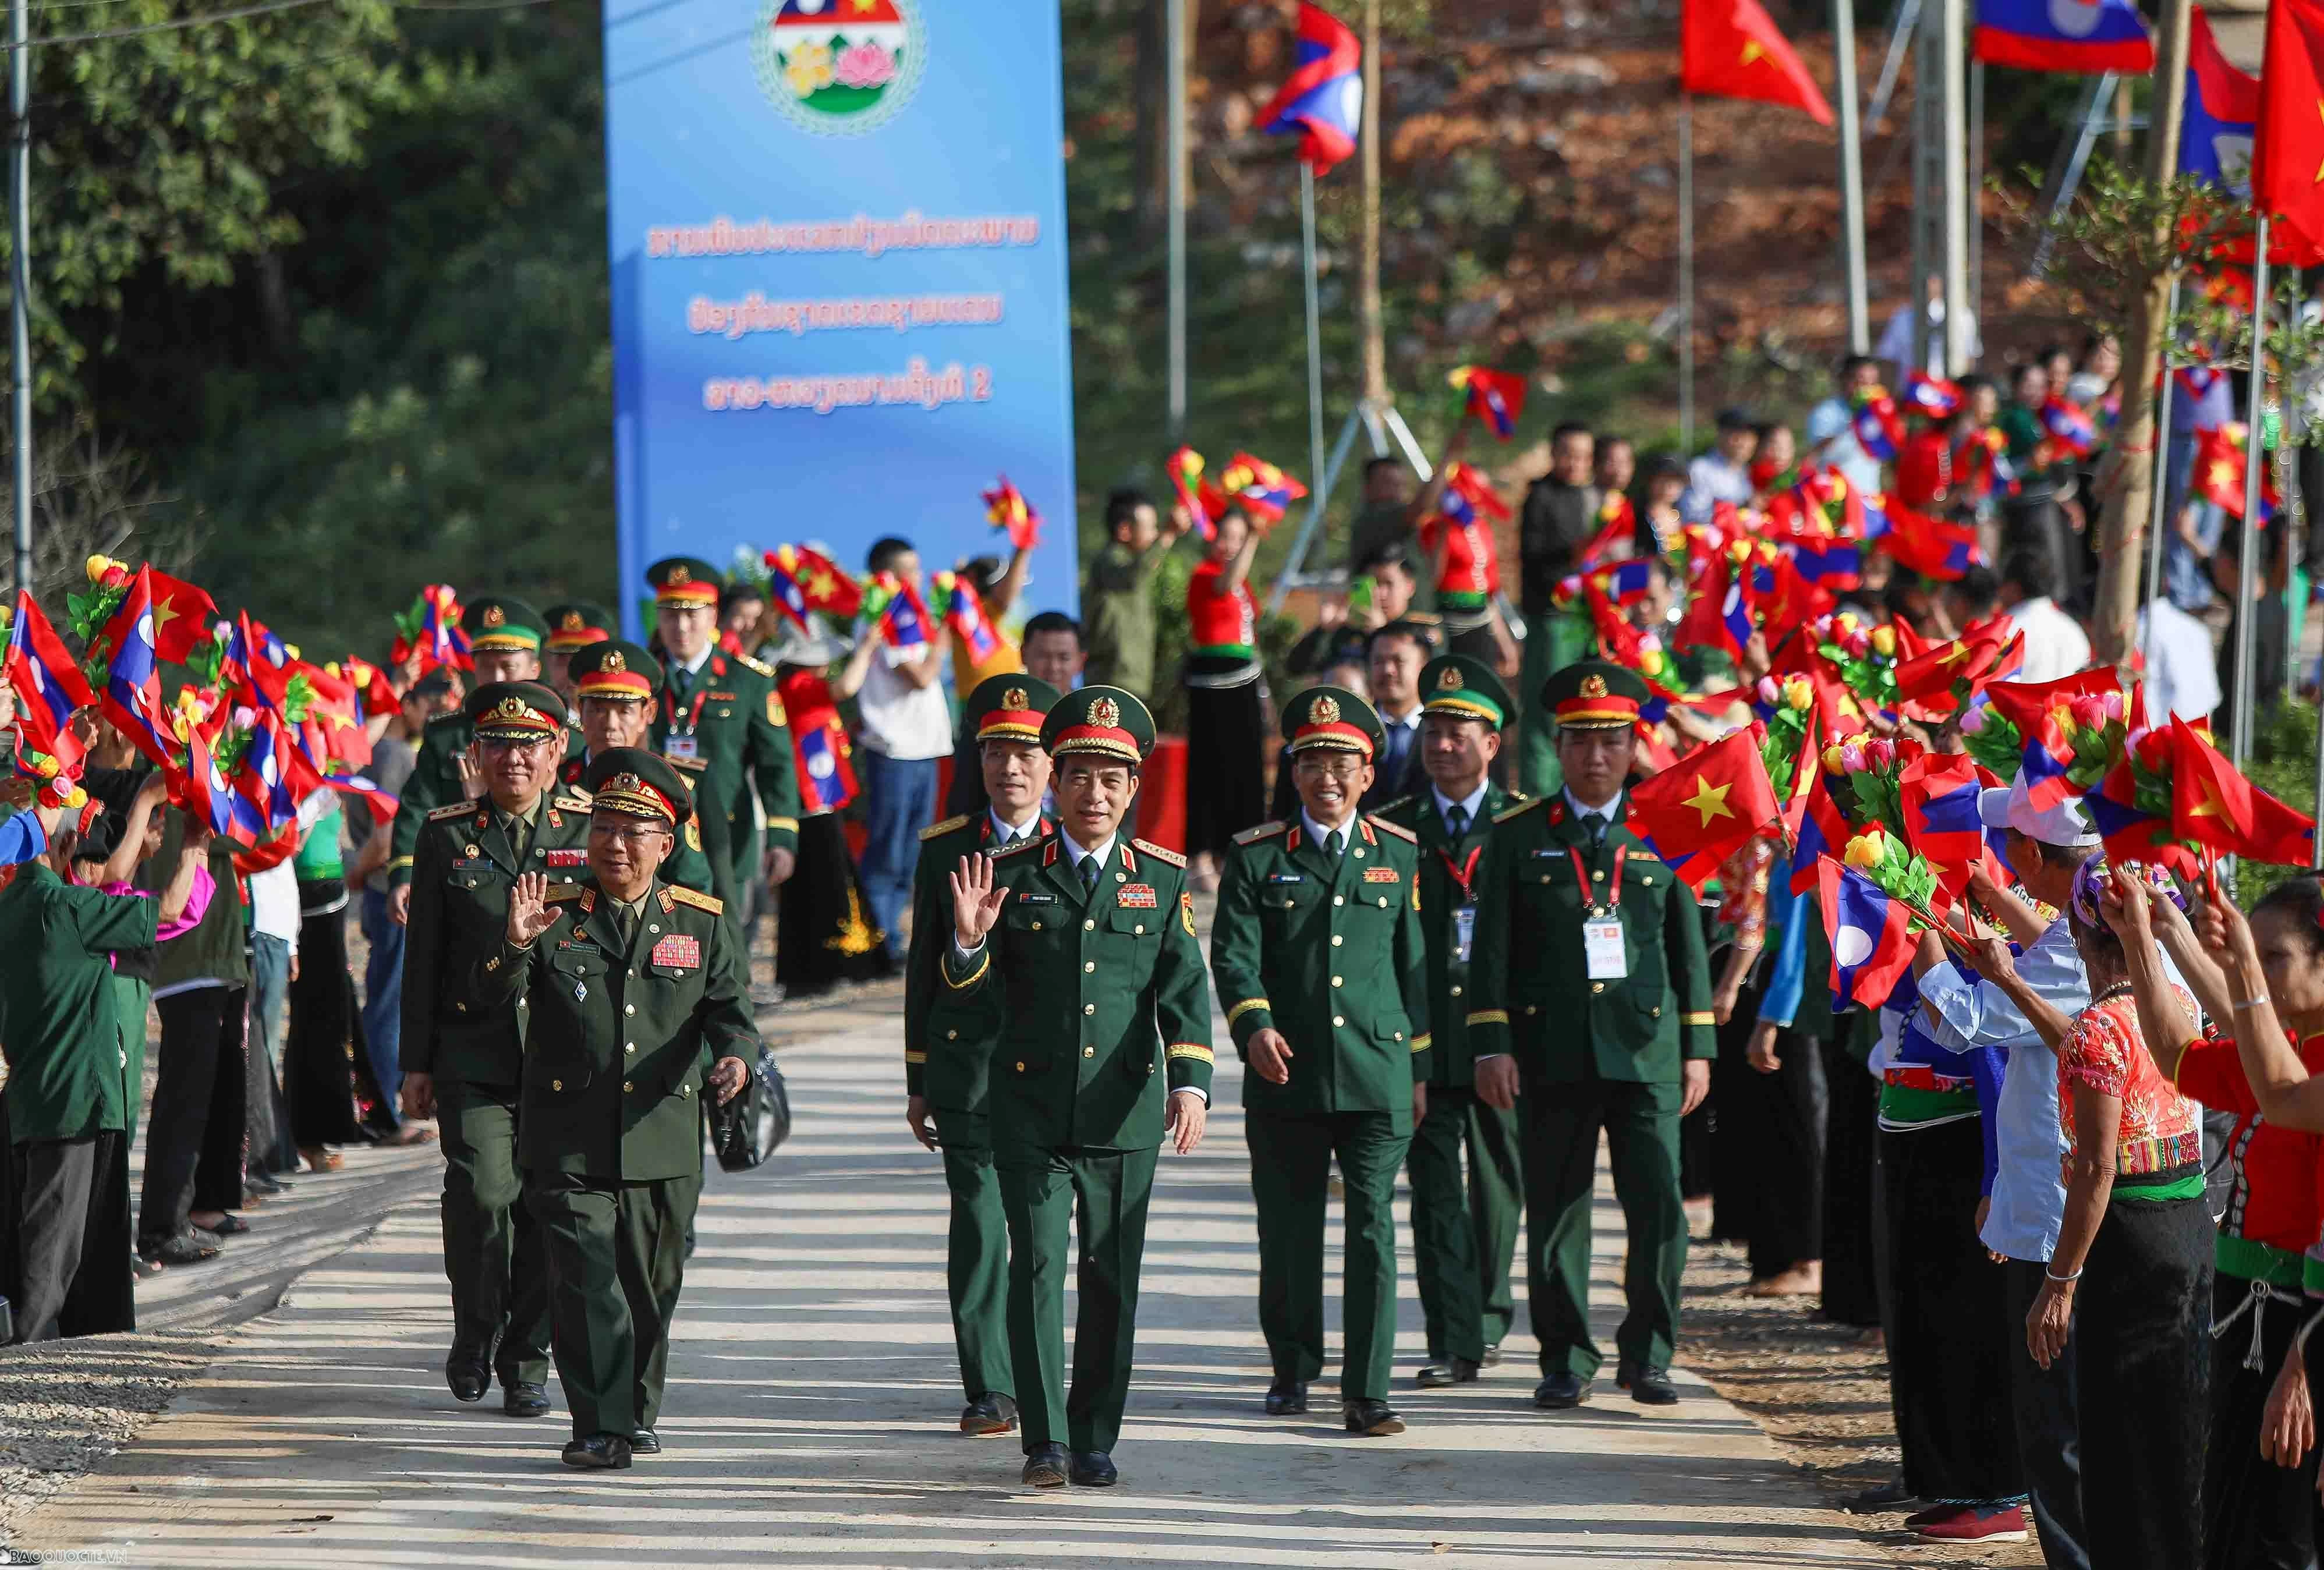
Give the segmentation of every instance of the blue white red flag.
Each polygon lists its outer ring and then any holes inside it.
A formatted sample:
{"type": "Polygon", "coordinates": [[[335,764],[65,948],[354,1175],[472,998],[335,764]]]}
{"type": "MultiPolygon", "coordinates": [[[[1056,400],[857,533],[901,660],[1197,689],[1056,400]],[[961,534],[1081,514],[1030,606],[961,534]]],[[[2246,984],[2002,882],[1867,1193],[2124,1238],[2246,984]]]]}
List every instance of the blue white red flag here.
{"type": "Polygon", "coordinates": [[[2053,395],[2046,399],[2040,411],[2040,417],[2044,429],[2052,439],[2078,457],[2088,457],[2098,443],[2097,428],[2088,412],[2067,400],[2053,395]]]}
{"type": "Polygon", "coordinates": [[[1600,579],[1609,596],[1618,605],[1628,606],[1645,597],[1652,588],[1652,564],[1648,559],[1631,559],[1601,569],[1600,579]]]}
{"type": "Polygon", "coordinates": [[[150,568],[141,568],[128,595],[98,635],[98,642],[109,651],[105,688],[98,699],[101,710],[151,761],[169,771],[179,769],[179,750],[160,685],[150,568]]]}
{"type": "Polygon", "coordinates": [[[803,632],[810,631],[807,616],[810,608],[803,587],[796,577],[780,562],[770,558],[767,561],[770,599],[803,632]]]}
{"type": "Polygon", "coordinates": [[[1527,389],[1526,380],[1521,375],[1475,365],[1462,365],[1451,372],[1451,384],[1465,392],[1464,411],[1485,422],[1500,440],[1508,440],[1514,433],[1517,420],[1521,416],[1527,389]]]}
{"type": "Polygon", "coordinates": [[[1834,995],[1875,1009],[1886,1001],[1900,976],[1908,972],[1915,947],[1908,935],[1909,910],[1862,873],[1826,855],[1817,863],[1821,905],[1831,954],[1831,986],[1834,995]]]}
{"type": "Polygon", "coordinates": [[[879,615],[876,631],[882,642],[897,649],[919,648],[932,641],[933,632],[928,608],[917,589],[909,582],[890,577],[885,585],[892,590],[892,596],[879,615]]]}
{"type": "Polygon", "coordinates": [[[964,642],[972,661],[980,665],[991,659],[1000,644],[975,587],[964,577],[949,574],[949,583],[939,580],[939,587],[945,591],[946,601],[945,617],[947,625],[964,642]]]}
{"type": "Polygon", "coordinates": [[[1978,0],[1971,55],[1977,60],[2029,70],[2089,73],[2113,71],[2145,75],[2153,69],[2155,52],[2146,25],[2129,0],[1978,0]]]}
{"type": "Polygon", "coordinates": [[[1852,418],[1853,432],[1859,446],[1872,457],[1882,462],[1892,462],[1897,457],[1904,439],[1903,421],[1894,400],[1886,392],[1877,392],[1859,402],[1852,418]]]}
{"type": "Polygon", "coordinates": [[[2219,49],[2202,6],[2195,6],[2189,38],[2188,69],[2178,159],[2178,172],[2198,175],[2241,197],[2249,196],[2251,162],[2259,117],[2260,81],[2230,63],[2219,49]]]}
{"type": "Polygon", "coordinates": [[[1914,412],[1935,419],[1950,418],[1960,406],[1961,395],[1958,385],[1950,381],[1932,378],[1917,371],[1907,373],[1904,387],[1904,403],[1914,412]]]}
{"type": "Polygon", "coordinates": [[[801,766],[799,782],[803,810],[810,813],[835,811],[844,807],[855,794],[856,783],[849,762],[844,729],[838,725],[835,713],[830,723],[813,725],[794,733],[801,766]]]}
{"type": "Polygon", "coordinates": [[[341,793],[359,800],[368,811],[374,823],[385,823],[392,820],[400,805],[398,797],[382,788],[377,782],[364,775],[332,774],[324,777],[324,783],[341,793]]]}
{"type": "Polygon", "coordinates": [[[20,590],[0,674],[17,697],[17,726],[33,749],[54,757],[68,773],[83,751],[69,727],[72,714],[96,701],[84,677],[28,590],[20,590]]]}
{"type": "Polygon", "coordinates": [[[1359,41],[1348,27],[1321,7],[1302,0],[1297,21],[1294,72],[1259,116],[1259,128],[1272,134],[1297,133],[1302,136],[1299,156],[1319,178],[1354,152],[1361,115],[1363,90],[1359,41]]]}

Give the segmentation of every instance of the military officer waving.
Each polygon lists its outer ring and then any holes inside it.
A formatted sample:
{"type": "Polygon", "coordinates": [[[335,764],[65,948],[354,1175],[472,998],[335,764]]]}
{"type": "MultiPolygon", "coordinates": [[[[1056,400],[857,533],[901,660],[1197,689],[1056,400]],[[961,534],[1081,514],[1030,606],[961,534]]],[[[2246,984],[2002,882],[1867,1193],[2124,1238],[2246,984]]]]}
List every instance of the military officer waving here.
{"type": "MultiPolygon", "coordinates": [[[[424,729],[412,770],[399,797],[398,811],[391,827],[391,859],[388,864],[392,914],[399,920],[408,919],[412,860],[422,823],[437,808],[478,799],[485,793],[480,762],[470,748],[475,724],[465,708],[430,720],[424,729]]],[[[539,614],[523,602],[506,596],[487,596],[471,603],[462,614],[462,625],[469,638],[475,685],[540,680],[544,632],[539,614]]]]}
{"type": "Polygon", "coordinates": [[[1469,1382],[1492,1360],[1513,1319],[1510,1271],[1521,1208],[1521,1161],[1515,1113],[1486,1104],[1475,1094],[1466,1017],[1479,871],[1495,816],[1517,800],[1490,781],[1489,774],[1514,707],[1505,688],[1487,663],[1466,654],[1439,656],[1423,670],[1421,760],[1430,786],[1382,809],[1380,816],[1416,833],[1420,852],[1420,918],[1426,943],[1431,1048],[1427,1114],[1416,1124],[1406,1161],[1411,1194],[1415,1270],[1426,1329],[1428,1361],[1416,1380],[1424,1388],[1469,1382]]]}
{"type": "Polygon", "coordinates": [[[1629,1238],[1617,1381],[1643,1404],[1676,1401],[1669,1377],[1687,1238],[1679,1185],[1678,1122],[1706,1094],[1715,1046],[1711,988],[1700,915],[1692,897],[1623,825],[1625,784],[1635,753],[1634,728],[1649,689],[1635,673],[1607,662],[1585,660],[1554,673],[1543,688],[1542,704],[1554,715],[1563,791],[1499,812],[1481,866],[1467,1020],[1478,1097],[1495,1108],[1519,1108],[1526,1209],[1529,1308],[1544,1372],[1535,1404],[1554,1410],[1582,1402],[1601,1357],[1587,1325],[1593,1174],[1600,1129],[1603,1127],[1629,1238]]]}
{"type": "Polygon", "coordinates": [[[1393,1193],[1416,1118],[1425,1111],[1430,1043],[1425,945],[1418,917],[1417,845],[1412,830],[1358,812],[1383,734],[1374,710],[1351,691],[1318,686],[1287,703],[1281,725],[1303,810],[1297,823],[1270,823],[1238,835],[1222,876],[1211,955],[1216,986],[1250,1072],[1244,1076],[1245,1122],[1260,1239],[1259,1317],[1274,1368],[1266,1409],[1280,1416],[1306,1410],[1306,1386],[1324,1362],[1323,1237],[1330,1166],[1336,1156],[1345,1186],[1343,1418],[1349,1433],[1392,1436],[1405,1427],[1386,1401],[1393,1362],[1397,1286],[1393,1193]]]}
{"type": "Polygon", "coordinates": [[[667,884],[657,876],[689,800],[683,780],[655,753],[617,748],[595,758],[586,781],[593,795],[586,878],[562,887],[528,873],[511,897],[503,942],[483,949],[472,966],[474,985],[526,1015],[521,1155],[528,1204],[547,1239],[556,1363],[573,1411],[573,1436],[563,1459],[576,1468],[620,1468],[661,1449],[654,1428],[664,1392],[669,1335],[682,1283],[683,1245],[701,1190],[701,1097],[726,1101],[744,1085],[758,1042],[740,948],[715,899],[667,884]]]}
{"type": "Polygon", "coordinates": [[[955,925],[950,901],[950,877],[964,856],[998,854],[1019,841],[1038,839],[1053,827],[1041,812],[1053,769],[1041,743],[1041,723],[1059,697],[1056,688],[1021,673],[990,677],[973,690],[964,706],[963,727],[973,738],[989,805],[982,811],[937,823],[924,830],[914,883],[912,943],[906,973],[905,1066],[908,1123],[923,1146],[940,1150],[951,1199],[947,1280],[965,1400],[959,1428],[968,1435],[1001,1435],[1015,1428],[1018,1412],[1007,1333],[1008,1232],[991,1150],[988,1086],[989,1049],[1000,988],[985,989],[967,1005],[974,1019],[933,1018],[945,995],[940,969],[955,925]]]}
{"type": "Polygon", "coordinates": [[[415,845],[401,1009],[402,1101],[407,1114],[439,1118],[447,1165],[441,1210],[445,1267],[452,1292],[454,1333],[445,1372],[453,1394],[465,1403],[481,1399],[497,1371],[510,1417],[534,1417],[548,1411],[549,1302],[539,1231],[521,1205],[519,1144],[521,1038],[515,1007],[476,990],[466,972],[475,954],[497,947],[515,881],[528,873],[569,885],[585,873],[588,803],[553,789],[563,743],[564,699],[537,681],[480,686],[463,706],[486,795],[439,807],[427,817],[415,845]]]}
{"type": "Polygon", "coordinates": [[[1026,1483],[1109,1485],[1133,1359],[1139,1270],[1158,1145],[1167,1131],[1180,1154],[1193,1151],[1204,1133],[1213,1064],[1209,1003],[1183,856],[1123,833],[1155,733],[1144,704],[1123,689],[1095,686],[1064,696],[1043,720],[1041,742],[1055,761],[1058,828],[992,858],[964,854],[949,879],[954,935],[942,968],[953,1007],[997,989],[982,1027],[982,1041],[962,1030],[963,1048],[991,1052],[991,1135],[1010,1242],[1009,1339],[1023,1424],[1026,1483]],[[1073,1387],[1065,1390],[1063,1296],[1070,1272],[1080,1292],[1073,1387]],[[1066,1235],[1077,1205],[1082,1233],[1077,1267],[1066,1235]]]}
{"type": "Polygon", "coordinates": [[[758,875],[749,864],[753,822],[750,799],[754,787],[765,820],[769,882],[779,885],[788,878],[795,861],[799,808],[792,750],[773,669],[744,656],[726,654],[715,646],[721,585],[715,568],[695,558],[671,558],[654,563],[646,574],[656,593],[657,628],[664,655],[664,681],[652,726],[651,745],[692,781],[703,839],[720,899],[726,902],[740,936],[742,908],[736,895],[758,875]]]}

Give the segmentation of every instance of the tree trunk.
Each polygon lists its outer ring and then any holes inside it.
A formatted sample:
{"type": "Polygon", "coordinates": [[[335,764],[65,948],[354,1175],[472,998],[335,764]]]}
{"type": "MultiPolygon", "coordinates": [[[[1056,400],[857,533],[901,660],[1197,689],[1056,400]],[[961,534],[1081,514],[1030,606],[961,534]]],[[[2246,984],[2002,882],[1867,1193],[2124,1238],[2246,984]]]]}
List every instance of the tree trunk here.
{"type": "Polygon", "coordinates": [[[1160,240],[1167,220],[1170,180],[1169,140],[1168,51],[1171,46],[1167,0],[1142,0],[1135,32],[1135,55],[1132,88],[1136,110],[1134,139],[1134,218],[1137,236],[1143,244],[1160,240]]]}
{"type": "Polygon", "coordinates": [[[1362,180],[1362,234],[1360,269],[1360,328],[1363,350],[1363,399],[1373,406],[1384,406],[1390,401],[1385,366],[1384,322],[1381,295],[1381,161],[1380,136],[1381,50],[1380,0],[1364,0],[1363,97],[1360,141],[1362,180]]]}
{"type": "MultiPolygon", "coordinates": [[[[2154,421],[2154,384],[2168,328],[2169,267],[2159,268],[2133,306],[2127,341],[2122,346],[2121,407],[2115,441],[2099,489],[2106,503],[2099,546],[2100,571],[2093,615],[2094,657],[2101,663],[2122,664],[2130,654],[2159,451],[2167,447],[2167,433],[2157,433],[2154,421]]],[[[2144,180],[2158,189],[2175,173],[2184,92],[2190,0],[2164,0],[2158,15],[2156,66],[2150,110],[2144,180]]],[[[2168,256],[2170,236],[2157,234],[2156,255],[2168,256]]]]}

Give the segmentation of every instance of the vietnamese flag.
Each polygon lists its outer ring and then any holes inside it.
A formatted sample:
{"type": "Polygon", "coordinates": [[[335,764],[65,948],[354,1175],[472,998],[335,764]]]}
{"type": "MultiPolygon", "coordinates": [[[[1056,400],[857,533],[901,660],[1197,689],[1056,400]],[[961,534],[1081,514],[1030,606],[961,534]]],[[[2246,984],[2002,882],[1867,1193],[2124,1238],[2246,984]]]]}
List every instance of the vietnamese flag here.
{"type": "Polygon", "coordinates": [[[1631,789],[1628,800],[1628,826],[1691,887],[1700,891],[1732,852],[1781,819],[1781,809],[1751,732],[1738,729],[1631,789]]]}
{"type": "Polygon", "coordinates": [[[2257,212],[2283,220],[2307,238],[2324,234],[2324,0],[2273,0],[2267,8],[2265,42],[2260,84],[2258,121],[2252,154],[2251,182],[2253,206],[2257,212]]]}
{"type": "Polygon", "coordinates": [[[1682,0],[1681,88],[1684,92],[1765,102],[1802,109],[1822,125],[1832,125],[1835,116],[1824,96],[1794,51],[1757,0],[1682,0]]]}
{"type": "Polygon", "coordinates": [[[1901,702],[1930,697],[1949,691],[1957,678],[1973,682],[1993,668],[2004,647],[2003,639],[1993,631],[1979,634],[1966,634],[1933,647],[1910,660],[1900,662],[1895,670],[1898,697],[1901,702]]]}
{"type": "Polygon", "coordinates": [[[149,567],[143,569],[150,577],[153,642],[158,659],[166,663],[183,663],[198,644],[210,637],[211,624],[217,614],[215,603],[206,591],[149,567]]]}

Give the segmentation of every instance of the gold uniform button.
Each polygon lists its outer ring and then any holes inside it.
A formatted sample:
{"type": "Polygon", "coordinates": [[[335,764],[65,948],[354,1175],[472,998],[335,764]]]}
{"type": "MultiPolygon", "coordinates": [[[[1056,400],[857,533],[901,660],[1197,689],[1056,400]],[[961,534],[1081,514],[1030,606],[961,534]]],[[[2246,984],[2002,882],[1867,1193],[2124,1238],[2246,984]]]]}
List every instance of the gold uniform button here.
{"type": "Polygon", "coordinates": [[[1127,879],[1127,873],[1123,872],[1118,871],[1115,874],[1117,882],[1126,882],[1127,879]]]}
{"type": "Polygon", "coordinates": [[[1084,968],[1085,973],[1091,973],[1094,971],[1095,967],[1094,962],[1085,962],[1084,968]]]}
{"type": "Polygon", "coordinates": [[[1537,1014],[1539,1009],[1535,1005],[1527,1005],[1525,1009],[1524,1012],[1529,1017],[1537,1014]]]}
{"type": "Polygon", "coordinates": [[[1404,1039],[1404,1033],[1400,1031],[1393,1032],[1393,1039],[1401,1042],[1404,1039]]]}
{"type": "Polygon", "coordinates": [[[1039,931],[1043,929],[1043,925],[1039,920],[1035,920],[1030,925],[1030,929],[1034,931],[1039,931]]]}
{"type": "Polygon", "coordinates": [[[625,1054],[634,1054],[637,1049],[633,1042],[625,1044],[625,1054]]]}
{"type": "Polygon", "coordinates": [[[562,1088],[562,1084],[561,1079],[552,1079],[552,1091],[558,1092],[561,1092],[562,1088]]]}
{"type": "Polygon", "coordinates": [[[1366,853],[1362,848],[1357,847],[1353,853],[1356,859],[1363,859],[1366,853]]]}
{"type": "Polygon", "coordinates": [[[1084,930],[1093,930],[1094,927],[1094,923],[1093,919],[1084,919],[1084,930]]]}
{"type": "Polygon", "coordinates": [[[466,1012],[467,1007],[465,1002],[456,1002],[456,1011],[466,1012]]]}
{"type": "Polygon", "coordinates": [[[1342,946],[1343,942],[1343,938],[1342,935],[1334,934],[1332,938],[1332,946],[1336,947],[1342,946]]]}
{"type": "Polygon", "coordinates": [[[953,1040],[956,1040],[958,1037],[958,1033],[956,1030],[951,1030],[947,1031],[947,1039],[953,1040]]]}
{"type": "Polygon", "coordinates": [[[1085,1047],[1083,1055],[1085,1059],[1093,1057],[1094,1054],[1094,1050],[1093,1047],[1085,1047]]]}
{"type": "Polygon", "coordinates": [[[481,854],[480,849],[477,845],[472,844],[466,846],[466,854],[473,858],[481,854]]]}
{"type": "Polygon", "coordinates": [[[1601,982],[1593,982],[1591,987],[1592,994],[1602,993],[1605,984],[1601,982]]]}
{"type": "Polygon", "coordinates": [[[545,848],[540,847],[536,847],[533,853],[534,856],[538,859],[545,859],[545,848]]]}
{"type": "Polygon", "coordinates": [[[1134,935],[1142,935],[1145,929],[1141,922],[1134,927],[1134,935]]]}
{"type": "Polygon", "coordinates": [[[1334,974],[1331,979],[1331,985],[1335,988],[1341,988],[1343,984],[1343,977],[1334,974]]]}
{"type": "Polygon", "coordinates": [[[1095,1011],[1095,1007],[1093,1003],[1086,1003],[1084,1006],[1084,1015],[1093,1015],[1095,1011]]]}
{"type": "Polygon", "coordinates": [[[1390,904],[1386,896],[1380,896],[1378,900],[1379,907],[1385,909],[1390,904]]]}
{"type": "Polygon", "coordinates": [[[1604,882],[1606,873],[1602,871],[1597,871],[1592,873],[1593,881],[1600,882],[1604,882]]]}
{"type": "Polygon", "coordinates": [[[633,1082],[624,1081],[622,1087],[625,1093],[633,1093],[634,1089],[633,1082]]]}
{"type": "Polygon", "coordinates": [[[1016,1063],[1014,1067],[1016,1071],[1021,1074],[1025,1071],[1025,1064],[1020,1060],[1016,1063]]]}
{"type": "Polygon", "coordinates": [[[1663,1009],[1658,1004],[1651,1009],[1651,1017],[1659,1018],[1663,1009]]]}
{"type": "Polygon", "coordinates": [[[661,929],[658,924],[656,925],[650,925],[649,930],[650,934],[656,935],[659,934],[661,929]]]}
{"type": "MultiPolygon", "coordinates": [[[[1345,901],[1342,896],[1335,895],[1333,898],[1333,903],[1335,907],[1344,905],[1345,901]]],[[[1290,902],[1286,900],[1286,905],[1290,902]]]]}
{"type": "Polygon", "coordinates": [[[624,1008],[625,1015],[634,1015],[636,1011],[634,1003],[625,1003],[624,1008]]]}
{"type": "Polygon", "coordinates": [[[1343,1016],[1335,1015],[1333,1019],[1333,1024],[1336,1027],[1344,1027],[1345,1020],[1343,1016]]]}
{"type": "Polygon", "coordinates": [[[1455,997],[1462,995],[1463,988],[1458,984],[1450,986],[1450,995],[1455,997]]]}

